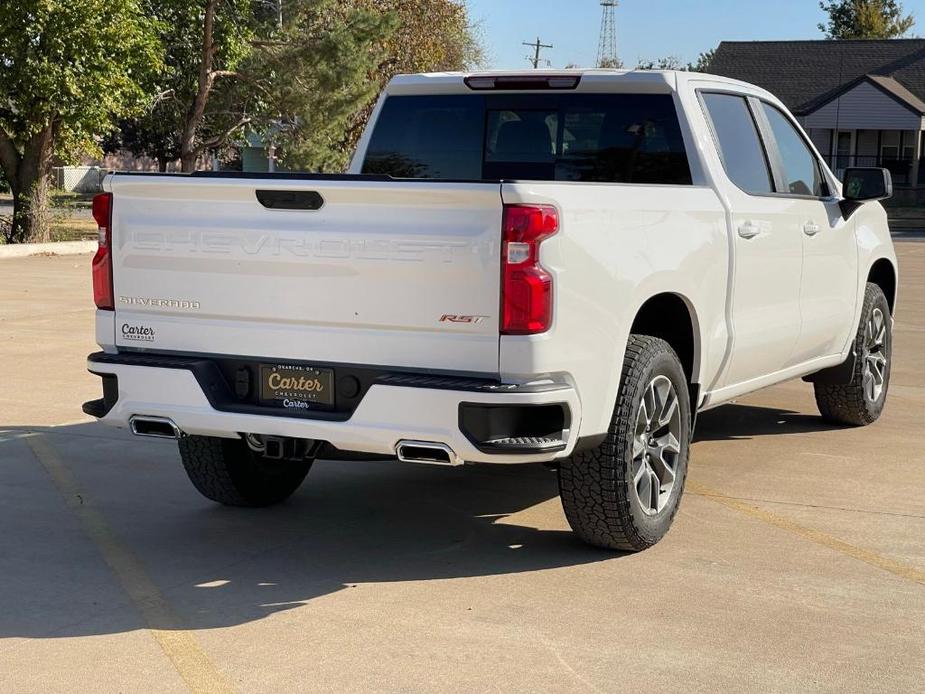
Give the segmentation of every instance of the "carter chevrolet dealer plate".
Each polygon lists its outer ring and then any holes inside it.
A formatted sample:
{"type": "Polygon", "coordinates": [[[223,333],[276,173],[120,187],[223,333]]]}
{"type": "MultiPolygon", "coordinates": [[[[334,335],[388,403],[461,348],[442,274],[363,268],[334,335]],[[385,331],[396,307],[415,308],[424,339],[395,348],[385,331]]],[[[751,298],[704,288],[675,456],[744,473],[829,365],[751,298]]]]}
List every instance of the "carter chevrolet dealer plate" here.
{"type": "Polygon", "coordinates": [[[329,408],[334,406],[334,370],[307,366],[279,365],[260,365],[260,404],[296,410],[305,409],[329,408]]]}

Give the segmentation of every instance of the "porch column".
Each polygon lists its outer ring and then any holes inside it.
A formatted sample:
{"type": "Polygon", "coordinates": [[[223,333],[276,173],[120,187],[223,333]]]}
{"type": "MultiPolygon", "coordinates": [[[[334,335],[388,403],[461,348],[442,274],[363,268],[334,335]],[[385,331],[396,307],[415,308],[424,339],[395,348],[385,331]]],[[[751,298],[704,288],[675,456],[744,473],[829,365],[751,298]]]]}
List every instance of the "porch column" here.
{"type": "Polygon", "coordinates": [[[914,149],[909,184],[912,186],[917,186],[919,181],[920,158],[922,149],[922,130],[917,130],[914,139],[914,149]]]}

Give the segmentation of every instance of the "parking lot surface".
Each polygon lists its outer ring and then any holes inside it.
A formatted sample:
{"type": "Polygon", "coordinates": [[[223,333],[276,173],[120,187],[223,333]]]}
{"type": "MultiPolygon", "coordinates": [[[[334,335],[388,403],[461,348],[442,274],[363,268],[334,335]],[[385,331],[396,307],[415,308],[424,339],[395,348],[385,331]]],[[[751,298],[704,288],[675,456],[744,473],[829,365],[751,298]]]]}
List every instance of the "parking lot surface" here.
{"type": "Polygon", "coordinates": [[[925,242],[898,242],[901,277],[891,388],[885,416],[871,428],[831,428],[819,419],[808,384],[790,382],[700,415],[685,498],[673,529],[662,543],[641,554],[620,555],[587,548],[570,535],[558,501],[555,474],[539,466],[439,468],[388,462],[317,462],[299,493],[282,506],[258,510],[222,508],[200,497],[185,478],[174,443],[139,439],[91,422],[80,413],[80,403],[99,396],[99,380],[85,372],[85,355],[94,350],[88,256],[0,259],[0,692],[293,692],[608,692],[638,690],[657,692],[908,692],[925,690],[925,242]]]}

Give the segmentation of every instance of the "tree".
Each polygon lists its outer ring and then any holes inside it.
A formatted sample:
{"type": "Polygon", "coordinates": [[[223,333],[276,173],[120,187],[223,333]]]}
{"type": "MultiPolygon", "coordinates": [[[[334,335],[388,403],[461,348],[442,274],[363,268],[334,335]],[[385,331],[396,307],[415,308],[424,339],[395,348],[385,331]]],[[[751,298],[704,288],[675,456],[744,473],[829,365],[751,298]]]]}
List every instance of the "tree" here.
{"type": "Polygon", "coordinates": [[[715,48],[699,54],[696,62],[688,64],[687,69],[690,71],[708,73],[712,62],[715,56],[716,50],[715,48]]]}
{"type": "Polygon", "coordinates": [[[372,76],[380,64],[387,59],[386,43],[397,28],[398,19],[395,13],[375,11],[367,0],[296,0],[286,7],[283,25],[269,40],[256,42],[256,48],[242,72],[251,77],[244,87],[249,90],[255,86],[263,91],[263,115],[252,120],[252,129],[261,134],[266,142],[274,141],[280,145],[280,157],[287,166],[329,171],[342,169],[347,157],[343,144],[355,116],[375,98],[380,85],[372,76]]]}
{"type": "Polygon", "coordinates": [[[271,12],[266,0],[140,0],[146,15],[156,18],[164,54],[163,68],[158,76],[158,85],[145,112],[120,123],[119,130],[103,143],[108,152],[126,148],[137,156],[147,156],[157,160],[160,170],[165,171],[168,162],[180,159],[183,171],[193,171],[197,161],[207,150],[222,147],[252,121],[254,111],[259,111],[261,91],[237,89],[235,82],[247,79],[238,69],[252,53],[254,40],[263,25],[276,25],[277,10],[271,12]],[[233,92],[236,98],[230,101],[226,95],[233,92]]]}
{"type": "Polygon", "coordinates": [[[654,60],[640,60],[637,65],[637,69],[648,70],[686,70],[688,66],[682,63],[678,57],[674,56],[668,56],[654,60]]]}
{"type": "Polygon", "coordinates": [[[227,82],[244,79],[238,68],[250,54],[257,20],[250,0],[142,0],[146,13],[157,18],[161,31],[160,38],[165,48],[164,68],[159,78],[159,90],[145,114],[122,128],[123,144],[135,154],[143,154],[156,158],[162,171],[168,161],[180,159],[183,172],[195,170],[197,159],[208,150],[222,145],[249,122],[249,107],[254,97],[245,97],[230,108],[212,108],[212,102],[223,92],[234,88],[227,82]]]}
{"type": "MultiPolygon", "coordinates": [[[[355,100],[352,111],[346,120],[321,133],[313,132],[307,125],[312,116],[311,102],[325,96],[317,94],[306,99],[298,113],[294,113],[295,121],[302,124],[280,134],[284,160],[290,165],[308,168],[342,169],[347,163],[371,115],[376,96],[394,75],[406,73],[465,70],[480,64],[485,59],[478,28],[470,23],[465,4],[454,0],[353,0],[349,2],[340,1],[336,13],[349,24],[347,17],[351,12],[364,11],[379,19],[379,41],[366,50],[365,58],[375,58],[359,78],[365,89],[352,93],[355,100]]],[[[306,71],[315,70],[310,60],[306,71]]],[[[341,52],[341,60],[348,57],[341,52]]]]}
{"type": "Polygon", "coordinates": [[[157,159],[162,170],[167,162],[181,157],[183,170],[192,170],[203,153],[232,145],[248,129],[276,146],[280,158],[290,167],[339,171],[344,167],[371,113],[375,98],[388,79],[397,73],[463,69],[481,61],[482,53],[476,29],[469,25],[464,5],[454,0],[285,0],[141,0],[160,23],[166,55],[157,93],[146,113],[124,124],[119,134],[106,141],[110,150],[122,148],[157,159]]]}
{"type": "Polygon", "coordinates": [[[149,76],[160,60],[154,24],[142,15],[137,0],[22,0],[0,3],[0,164],[13,194],[13,217],[4,234],[6,242],[43,241],[49,238],[47,202],[49,173],[53,156],[69,159],[82,151],[99,150],[93,136],[111,130],[116,119],[140,107],[146,97],[149,76]]]}
{"type": "Polygon", "coordinates": [[[622,69],[624,66],[622,62],[619,58],[603,58],[597,66],[598,68],[607,69],[622,69]]]}
{"type": "MultiPolygon", "coordinates": [[[[186,172],[193,171],[199,156],[209,149],[221,146],[236,132],[252,121],[246,111],[231,114],[227,111],[219,115],[232,116],[231,121],[226,118],[218,118],[225,123],[217,127],[217,131],[207,134],[206,111],[218,80],[234,78],[241,80],[245,77],[236,70],[238,62],[243,60],[250,50],[251,26],[252,19],[249,0],[225,0],[222,4],[222,11],[217,18],[218,0],[202,0],[200,4],[202,12],[197,18],[197,29],[201,27],[197,57],[197,74],[192,98],[187,107],[183,126],[180,136],[180,155],[182,170],[186,172]]],[[[188,78],[189,74],[183,74],[181,78],[188,78]]],[[[211,123],[213,131],[217,124],[211,123]]]]}
{"type": "Polygon", "coordinates": [[[136,118],[123,120],[118,124],[117,129],[103,138],[101,145],[105,152],[118,152],[126,149],[136,156],[145,156],[157,161],[159,171],[165,172],[169,163],[180,159],[180,148],[178,123],[182,123],[183,115],[175,110],[176,102],[173,101],[165,106],[160,103],[150,105],[143,114],[136,118]]]}
{"type": "Polygon", "coordinates": [[[831,0],[827,2],[820,2],[820,8],[829,15],[828,24],[819,24],[818,28],[830,39],[886,39],[902,37],[910,31],[916,22],[912,14],[905,14],[901,3],[894,0],[831,0]]]}
{"type": "Polygon", "coordinates": [[[695,63],[684,63],[676,56],[668,56],[653,60],[640,60],[637,65],[636,69],[651,70],[672,70],[702,72],[708,72],[710,64],[715,56],[715,49],[700,53],[695,63]]]}

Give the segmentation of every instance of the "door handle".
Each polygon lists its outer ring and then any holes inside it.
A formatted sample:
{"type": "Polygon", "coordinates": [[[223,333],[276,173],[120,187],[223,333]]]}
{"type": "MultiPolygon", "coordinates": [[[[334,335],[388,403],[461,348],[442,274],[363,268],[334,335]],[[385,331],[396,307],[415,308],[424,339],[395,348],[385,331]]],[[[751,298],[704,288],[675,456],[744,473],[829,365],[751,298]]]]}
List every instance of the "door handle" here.
{"type": "Polygon", "coordinates": [[[758,235],[761,231],[760,227],[751,221],[747,221],[738,226],[738,235],[745,239],[750,239],[758,235]]]}
{"type": "Polygon", "coordinates": [[[803,225],[803,230],[805,234],[809,236],[813,236],[820,231],[820,226],[812,222],[809,222],[803,225]]]}

